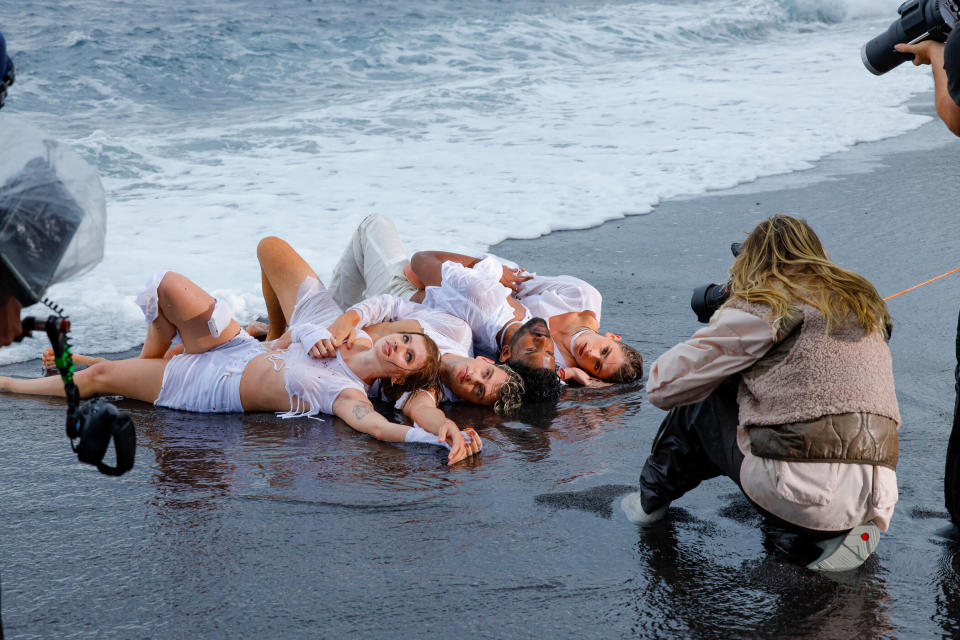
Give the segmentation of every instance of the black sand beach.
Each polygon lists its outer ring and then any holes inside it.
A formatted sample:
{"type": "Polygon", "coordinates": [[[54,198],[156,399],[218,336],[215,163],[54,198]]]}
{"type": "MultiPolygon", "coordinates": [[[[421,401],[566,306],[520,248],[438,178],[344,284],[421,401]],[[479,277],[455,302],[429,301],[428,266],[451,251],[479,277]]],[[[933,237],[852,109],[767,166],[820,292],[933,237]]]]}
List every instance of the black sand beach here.
{"type": "MultiPolygon", "coordinates": [[[[791,538],[766,529],[730,481],[713,479],[673,505],[665,522],[643,532],[629,524],[619,511],[618,496],[632,488],[664,413],[648,404],[641,385],[612,390],[569,390],[556,411],[503,420],[478,409],[457,407],[455,419],[478,428],[486,442],[482,456],[449,469],[435,448],[378,443],[331,419],[282,421],[270,415],[193,415],[121,400],[136,422],[139,445],[136,468],[121,479],[108,478],[75,461],[64,438],[62,401],[21,397],[0,397],[0,558],[3,616],[7,638],[422,637],[812,637],[817,638],[956,637],[960,632],[960,541],[943,508],[943,466],[953,407],[953,347],[960,293],[959,273],[892,300],[894,366],[901,411],[900,504],[875,556],[858,571],[835,576],[812,574],[793,560],[791,538]]],[[[573,273],[595,284],[605,296],[602,326],[640,348],[648,362],[698,327],[688,304],[692,287],[723,278],[730,261],[729,245],[761,219],[778,211],[807,218],[835,260],[867,276],[886,296],[960,265],[960,188],[953,184],[960,161],[960,145],[937,120],[912,133],[831,156],[810,170],[663,205],[653,211],[586,230],[558,232],[536,240],[504,242],[492,251],[539,273],[573,273]]],[[[1,367],[2,374],[35,375],[38,364],[1,367]]],[[[928,95],[915,108],[932,114],[928,95]]]]}

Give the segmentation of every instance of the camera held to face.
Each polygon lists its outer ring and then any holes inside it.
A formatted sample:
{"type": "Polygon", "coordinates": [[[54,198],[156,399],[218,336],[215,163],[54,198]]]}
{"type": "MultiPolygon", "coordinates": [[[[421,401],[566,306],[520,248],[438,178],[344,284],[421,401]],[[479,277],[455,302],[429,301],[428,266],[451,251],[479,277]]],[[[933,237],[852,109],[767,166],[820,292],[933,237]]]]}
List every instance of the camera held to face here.
{"type": "Polygon", "coordinates": [[[869,41],[861,48],[861,58],[865,67],[873,74],[880,75],[913,58],[913,54],[897,52],[893,47],[897,44],[913,44],[926,40],[944,42],[956,24],[960,15],[960,8],[955,0],[907,0],[898,8],[899,18],[893,22],[887,30],[869,41]]]}
{"type": "MultiPolygon", "coordinates": [[[[730,297],[730,282],[725,283],[711,283],[695,288],[691,300],[691,308],[697,316],[698,321],[705,324],[709,322],[711,316],[730,297]]],[[[743,249],[743,244],[739,242],[733,242],[730,248],[734,257],[739,256],[743,249]]]]}

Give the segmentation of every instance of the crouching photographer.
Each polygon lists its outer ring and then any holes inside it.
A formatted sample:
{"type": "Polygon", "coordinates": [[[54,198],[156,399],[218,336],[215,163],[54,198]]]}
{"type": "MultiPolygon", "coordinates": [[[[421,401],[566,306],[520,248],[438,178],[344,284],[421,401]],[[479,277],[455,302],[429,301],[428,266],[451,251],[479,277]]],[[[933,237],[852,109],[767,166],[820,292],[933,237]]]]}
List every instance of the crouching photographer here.
{"type": "Polygon", "coordinates": [[[767,521],[809,540],[809,569],[840,572],[860,566],[875,550],[881,530],[886,530],[898,498],[896,475],[899,416],[888,345],[889,317],[884,303],[868,280],[831,262],[813,230],[802,219],[776,215],[761,223],[749,234],[731,268],[727,299],[712,316],[709,325],[659,357],[651,368],[646,389],[651,403],[668,411],[640,475],[640,492],[626,496],[621,505],[631,522],[646,526],[665,516],[669,504],[708,478],[725,475],[732,479],[767,521]]]}

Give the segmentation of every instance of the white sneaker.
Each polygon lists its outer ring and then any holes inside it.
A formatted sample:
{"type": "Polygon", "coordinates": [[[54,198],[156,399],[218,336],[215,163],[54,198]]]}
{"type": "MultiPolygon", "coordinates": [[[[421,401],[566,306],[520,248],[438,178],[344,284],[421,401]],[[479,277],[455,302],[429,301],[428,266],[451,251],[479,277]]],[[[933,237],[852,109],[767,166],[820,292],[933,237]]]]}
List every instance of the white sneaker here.
{"type": "Polygon", "coordinates": [[[846,534],[816,543],[824,551],[819,558],[807,566],[810,570],[821,571],[846,571],[858,568],[870,557],[878,545],[880,530],[876,525],[871,522],[855,527],[846,534]]]}
{"type": "Polygon", "coordinates": [[[625,495],[620,504],[620,505],[626,516],[633,524],[641,526],[647,526],[663,518],[668,508],[669,503],[659,508],[648,514],[643,508],[641,502],[641,495],[638,491],[625,495]]]}

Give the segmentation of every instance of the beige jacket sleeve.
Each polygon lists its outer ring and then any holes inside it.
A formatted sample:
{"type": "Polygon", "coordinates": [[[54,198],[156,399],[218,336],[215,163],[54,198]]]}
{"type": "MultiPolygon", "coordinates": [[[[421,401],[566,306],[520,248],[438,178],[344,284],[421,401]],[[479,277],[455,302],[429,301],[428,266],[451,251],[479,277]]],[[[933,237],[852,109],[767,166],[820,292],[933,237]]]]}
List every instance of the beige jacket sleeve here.
{"type": "Polygon", "coordinates": [[[713,315],[709,325],[700,329],[688,340],[675,346],[657,358],[650,370],[646,387],[648,398],[652,404],[664,410],[701,401],[707,397],[727,377],[750,366],[762,357],[774,344],[773,328],[765,320],[741,310],[723,307],[713,315]]]}

